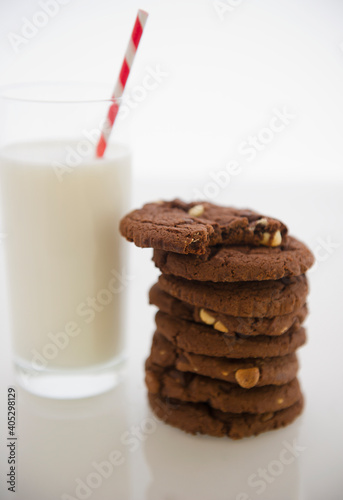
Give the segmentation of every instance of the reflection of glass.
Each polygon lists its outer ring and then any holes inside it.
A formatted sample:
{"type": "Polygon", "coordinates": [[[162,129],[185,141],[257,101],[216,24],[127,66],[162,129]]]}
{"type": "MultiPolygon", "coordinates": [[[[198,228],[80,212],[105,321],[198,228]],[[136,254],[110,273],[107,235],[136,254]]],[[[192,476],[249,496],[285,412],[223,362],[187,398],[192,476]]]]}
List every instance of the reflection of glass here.
{"type": "Polygon", "coordinates": [[[178,500],[193,498],[200,500],[238,500],[249,499],[277,500],[300,499],[299,472],[300,458],[302,454],[306,453],[298,439],[299,421],[286,428],[237,441],[233,441],[227,438],[213,438],[206,436],[191,436],[161,423],[155,434],[149,437],[144,444],[144,453],[151,472],[152,479],[145,493],[145,500],[159,500],[163,498],[171,498],[178,500]],[[295,443],[300,447],[294,448],[295,443]]]}
{"type": "Polygon", "coordinates": [[[23,391],[18,390],[18,398],[23,408],[21,421],[26,422],[20,428],[20,483],[18,479],[18,491],[20,498],[27,500],[56,499],[66,500],[83,499],[99,500],[112,499],[130,499],[129,468],[129,454],[121,440],[128,428],[127,419],[127,390],[125,382],[114,389],[104,394],[81,400],[56,401],[38,397],[23,391]]]}
{"type": "Polygon", "coordinates": [[[111,101],[75,97],[91,95],[84,86],[79,92],[76,87],[28,86],[8,89],[3,100],[2,146],[0,152],[0,179],[3,226],[7,236],[4,242],[6,246],[10,309],[10,326],[16,367],[20,382],[31,391],[53,397],[75,397],[86,396],[108,389],[116,383],[123,368],[123,299],[128,280],[124,270],[122,244],[118,230],[119,220],[128,207],[130,179],[130,152],[125,145],[117,144],[109,146],[104,159],[95,159],[94,154],[102,123],[111,101]]]}

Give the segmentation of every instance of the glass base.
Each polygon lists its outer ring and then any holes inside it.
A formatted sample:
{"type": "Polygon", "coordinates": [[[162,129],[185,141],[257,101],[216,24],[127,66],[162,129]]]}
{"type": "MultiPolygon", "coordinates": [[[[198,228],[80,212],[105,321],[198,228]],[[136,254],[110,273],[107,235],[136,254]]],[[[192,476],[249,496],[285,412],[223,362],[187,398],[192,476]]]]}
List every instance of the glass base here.
{"type": "Polygon", "coordinates": [[[120,383],[123,379],[125,375],[126,361],[125,357],[110,363],[85,368],[81,370],[71,370],[67,369],[53,370],[36,370],[22,362],[17,360],[15,362],[15,372],[18,383],[27,391],[39,396],[57,399],[76,399],[90,397],[108,391],[120,383]]]}

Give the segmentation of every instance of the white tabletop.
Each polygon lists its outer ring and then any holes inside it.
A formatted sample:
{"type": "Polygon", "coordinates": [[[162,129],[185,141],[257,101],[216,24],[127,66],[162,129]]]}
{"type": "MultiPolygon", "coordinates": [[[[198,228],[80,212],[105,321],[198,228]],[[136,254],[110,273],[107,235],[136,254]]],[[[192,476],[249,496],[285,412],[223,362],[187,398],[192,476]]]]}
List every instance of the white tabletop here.
{"type": "MultiPolygon", "coordinates": [[[[143,365],[149,351],[153,330],[154,308],[148,305],[147,291],[158,275],[151,261],[151,251],[130,247],[131,271],[134,276],[130,289],[127,331],[129,355],[129,366],[126,381],[112,391],[96,397],[72,401],[49,400],[30,395],[17,386],[11,370],[9,337],[6,320],[6,304],[2,282],[0,310],[2,341],[0,372],[1,483],[0,498],[22,500],[58,500],[62,499],[121,500],[234,500],[239,499],[316,500],[341,498],[343,482],[341,471],[343,460],[342,437],[343,407],[341,395],[343,369],[341,350],[343,345],[341,324],[343,263],[342,185],[311,184],[294,186],[274,184],[242,186],[223,192],[216,201],[254,208],[281,218],[290,226],[291,232],[308,243],[314,250],[329,238],[341,246],[330,250],[321,250],[322,260],[311,275],[310,316],[307,321],[309,343],[300,351],[301,366],[300,379],[306,399],[305,413],[295,423],[284,429],[237,441],[200,436],[192,436],[154,420],[147,403],[143,365]],[[16,386],[18,410],[17,419],[17,490],[15,494],[8,492],[5,483],[5,474],[8,468],[6,442],[7,388],[10,384],[16,386]],[[108,468],[103,464],[103,477],[97,471],[101,462],[108,462],[111,457],[117,457],[116,465],[108,468]],[[293,447],[287,455],[289,464],[280,462],[282,450],[293,447]],[[94,486],[85,487],[86,482],[94,486]]],[[[176,195],[190,197],[190,186],[178,183],[154,184],[147,182],[136,187],[132,206],[138,206],[143,201],[176,195]]]]}

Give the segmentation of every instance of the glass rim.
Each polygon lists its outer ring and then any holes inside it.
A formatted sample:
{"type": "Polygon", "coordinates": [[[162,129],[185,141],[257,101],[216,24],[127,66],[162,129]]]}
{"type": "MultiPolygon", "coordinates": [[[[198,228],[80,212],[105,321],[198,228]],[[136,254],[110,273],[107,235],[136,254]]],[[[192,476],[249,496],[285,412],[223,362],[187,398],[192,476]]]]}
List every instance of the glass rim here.
{"type": "Polygon", "coordinates": [[[27,103],[48,104],[81,104],[104,103],[122,102],[122,98],[113,98],[111,95],[113,83],[99,82],[90,82],[66,81],[58,82],[38,81],[34,82],[13,83],[0,86],[0,99],[6,101],[10,101],[27,103]],[[43,97],[41,93],[34,97],[34,92],[39,92],[39,89],[46,92],[51,91],[55,97],[43,97]],[[74,91],[73,97],[65,97],[65,95],[57,94],[63,90],[74,91]],[[110,97],[100,96],[90,96],[95,91],[108,94],[110,97]],[[83,97],[79,97],[74,93],[78,91],[83,91],[83,97]],[[89,93],[89,97],[84,97],[84,93],[87,92],[87,88],[89,93]],[[33,95],[29,96],[30,92],[33,95]]]}

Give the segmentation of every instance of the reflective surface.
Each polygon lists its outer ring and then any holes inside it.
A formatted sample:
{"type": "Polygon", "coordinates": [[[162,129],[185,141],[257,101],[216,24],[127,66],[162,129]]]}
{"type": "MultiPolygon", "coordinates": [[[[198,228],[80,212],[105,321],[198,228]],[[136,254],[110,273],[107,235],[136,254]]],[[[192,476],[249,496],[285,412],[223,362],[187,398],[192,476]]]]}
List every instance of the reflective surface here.
{"type": "MultiPolygon", "coordinates": [[[[233,204],[253,207],[279,217],[286,221],[294,234],[306,241],[315,249],[321,246],[319,265],[311,275],[310,316],[307,322],[309,342],[301,351],[301,365],[300,378],[306,399],[306,408],[301,418],[287,428],[240,441],[188,435],[155,420],[147,405],[143,365],[149,350],[153,329],[154,307],[148,306],[147,291],[158,275],[150,260],[151,251],[131,248],[131,275],[128,327],[130,362],[125,382],[109,392],[93,398],[67,401],[49,400],[30,395],[17,387],[17,493],[7,492],[4,479],[8,466],[4,430],[1,442],[1,499],[38,500],[70,500],[79,499],[106,500],[113,498],[120,500],[238,500],[259,499],[296,500],[337,499],[343,486],[340,467],[343,457],[341,445],[343,406],[340,396],[343,371],[341,360],[342,339],[341,332],[341,293],[343,236],[341,216],[343,209],[340,186],[300,186],[292,189],[292,205],[289,196],[280,197],[279,193],[288,193],[287,186],[274,186],[271,190],[267,185],[229,193],[233,204]],[[327,244],[331,237],[331,242],[342,243],[334,249],[327,244]],[[307,205],[305,217],[304,201],[307,205]]],[[[1,372],[0,429],[6,429],[7,411],[6,406],[7,386],[15,384],[10,368],[8,336],[3,335],[0,368],[1,372]]],[[[189,198],[191,190],[172,185],[156,188],[144,186],[144,200],[155,199],[157,193],[167,198],[177,194],[189,198]]],[[[1,300],[2,332],[6,329],[5,319],[6,303],[1,300]]],[[[143,196],[136,196],[134,206],[141,204],[143,196]]],[[[215,201],[227,204],[227,198],[222,197],[215,201]]]]}

